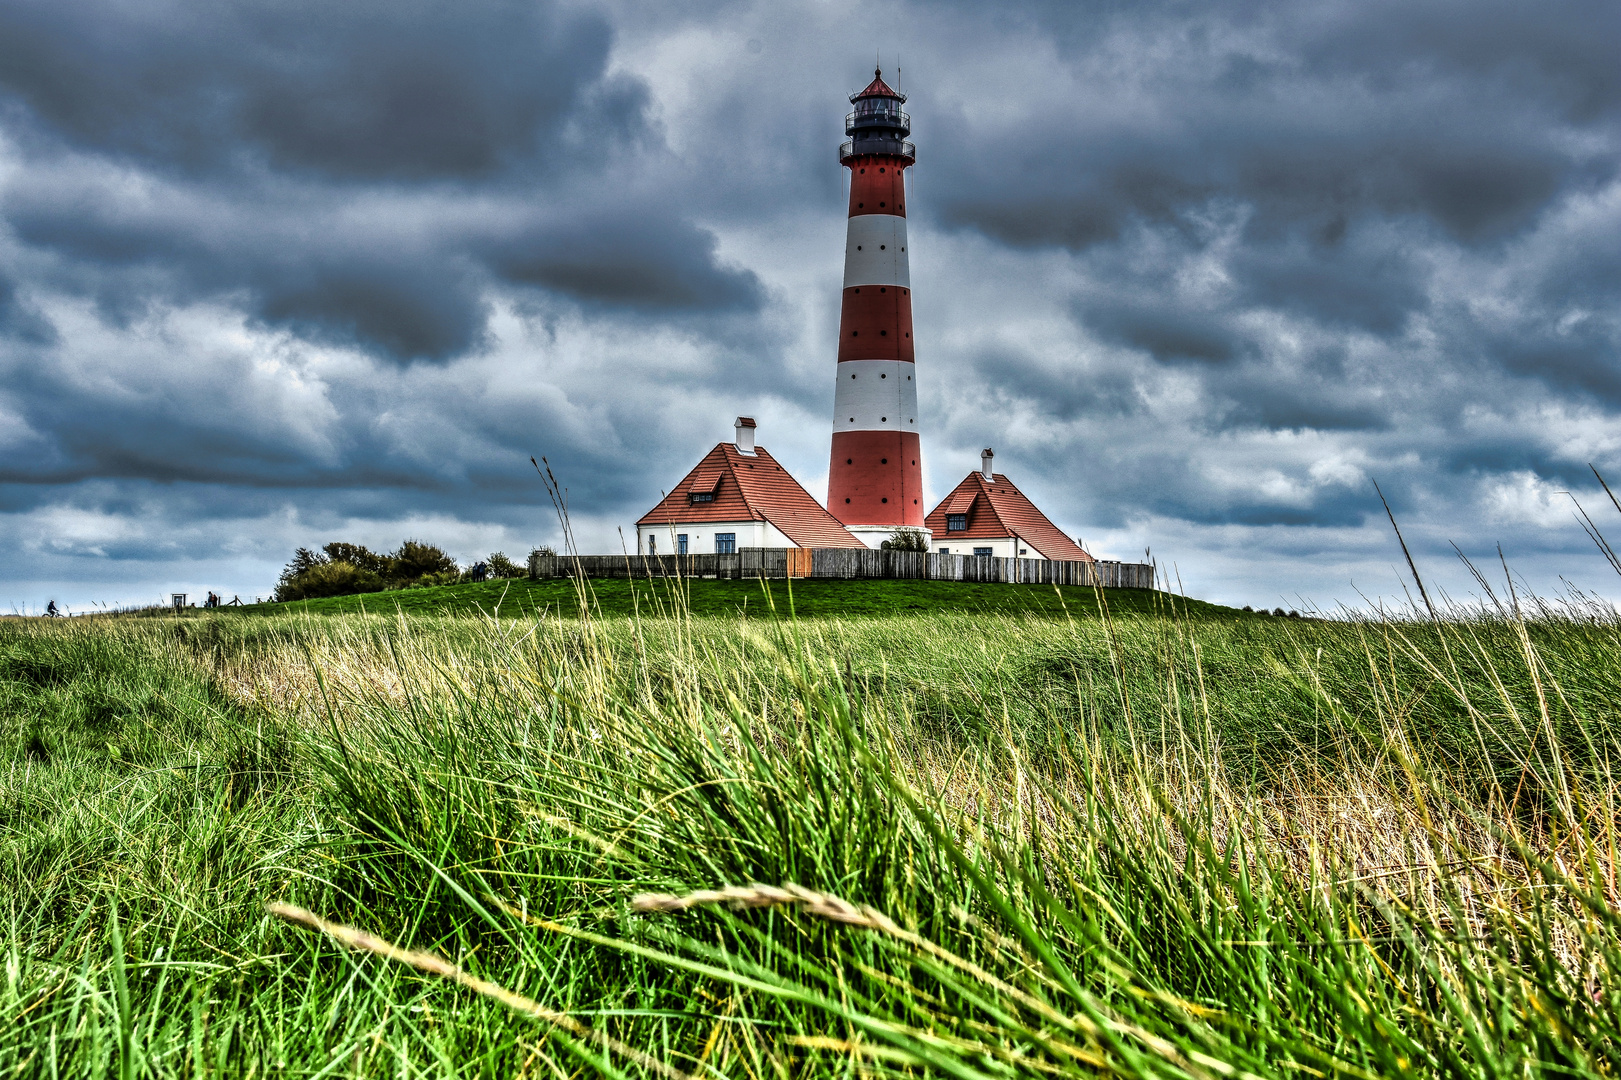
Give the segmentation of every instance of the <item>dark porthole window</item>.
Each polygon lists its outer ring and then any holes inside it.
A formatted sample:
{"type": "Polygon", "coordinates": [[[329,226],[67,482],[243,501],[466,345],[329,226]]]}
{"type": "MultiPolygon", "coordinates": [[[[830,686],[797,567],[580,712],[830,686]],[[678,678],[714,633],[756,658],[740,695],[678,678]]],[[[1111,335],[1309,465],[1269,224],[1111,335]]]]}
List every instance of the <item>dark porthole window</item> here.
{"type": "Polygon", "coordinates": [[[882,460],[881,458],[881,464],[883,464],[887,465],[887,458],[883,458],[882,460]]]}
{"type": "Polygon", "coordinates": [[[881,336],[887,336],[887,330],[881,330],[880,333],[881,336]]]}
{"type": "Polygon", "coordinates": [[[882,378],[880,379],[887,379],[887,373],[881,373],[880,377],[882,378]]]}
{"type": "Polygon", "coordinates": [[[881,250],[885,250],[887,246],[888,245],[881,244],[880,247],[881,250]]]}
{"type": "Polygon", "coordinates": [[[850,498],[847,498],[844,500],[847,505],[851,502],[850,498]]]}
{"type": "Polygon", "coordinates": [[[883,497],[885,498],[882,498],[881,502],[887,504],[888,500],[887,497],[883,497]]]}
{"type": "Polygon", "coordinates": [[[887,422],[887,417],[881,417],[881,422],[887,422]]]}
{"type": "Polygon", "coordinates": [[[852,465],[853,463],[853,459],[851,459],[847,458],[847,465],[852,465]]]}

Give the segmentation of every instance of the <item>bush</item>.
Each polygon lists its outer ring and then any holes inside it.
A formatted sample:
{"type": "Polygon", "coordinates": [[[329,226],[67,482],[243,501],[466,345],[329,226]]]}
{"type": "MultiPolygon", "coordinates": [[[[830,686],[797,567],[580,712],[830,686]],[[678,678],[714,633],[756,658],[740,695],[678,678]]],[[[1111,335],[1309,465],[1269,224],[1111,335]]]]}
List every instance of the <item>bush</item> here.
{"type": "Polygon", "coordinates": [[[342,542],[331,542],[322,547],[329,560],[347,562],[358,568],[383,578],[392,576],[391,557],[374,553],[364,546],[342,542]]]}
{"type": "Polygon", "coordinates": [[[516,578],[525,576],[527,572],[526,567],[520,567],[501,552],[494,552],[487,559],[488,570],[491,577],[500,578],[516,578]]]}
{"type": "Polygon", "coordinates": [[[417,578],[408,580],[397,580],[388,584],[388,589],[405,589],[457,584],[463,580],[463,574],[453,565],[451,569],[423,575],[417,578]]]}
{"type": "MultiPolygon", "coordinates": [[[[340,542],[327,543],[319,552],[301,546],[281,574],[274,594],[276,601],[284,601],[374,592],[384,589],[453,583],[459,579],[460,572],[454,559],[438,546],[407,539],[396,551],[386,555],[376,553],[362,545],[340,542]]],[[[513,577],[523,572],[514,568],[513,577]]]]}
{"type": "Polygon", "coordinates": [[[318,598],[381,591],[386,585],[377,574],[346,561],[329,561],[311,566],[291,579],[278,584],[275,597],[280,601],[318,598]]]}
{"type": "Polygon", "coordinates": [[[283,601],[302,598],[303,592],[297,581],[305,574],[329,561],[325,555],[301,546],[280,575],[274,594],[276,601],[283,601]]]}
{"type": "Polygon", "coordinates": [[[914,552],[927,552],[929,548],[928,538],[922,530],[911,528],[900,528],[893,531],[890,538],[882,542],[881,549],[886,550],[914,552]]]}
{"type": "Polygon", "coordinates": [[[406,540],[390,557],[391,564],[389,578],[401,583],[417,582],[428,576],[447,573],[460,574],[455,560],[439,547],[413,540],[406,540]]]}

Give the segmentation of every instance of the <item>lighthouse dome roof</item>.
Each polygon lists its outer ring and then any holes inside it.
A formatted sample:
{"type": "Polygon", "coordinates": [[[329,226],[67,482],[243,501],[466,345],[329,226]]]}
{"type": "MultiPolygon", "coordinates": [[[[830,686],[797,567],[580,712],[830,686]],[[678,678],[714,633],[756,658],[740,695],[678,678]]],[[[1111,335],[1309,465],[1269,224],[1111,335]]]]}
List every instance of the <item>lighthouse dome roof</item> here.
{"type": "Polygon", "coordinates": [[[874,98],[889,98],[902,102],[907,101],[905,95],[889,87],[882,79],[881,69],[875,69],[874,78],[868,86],[858,93],[851,95],[850,100],[853,103],[863,99],[874,98]]]}

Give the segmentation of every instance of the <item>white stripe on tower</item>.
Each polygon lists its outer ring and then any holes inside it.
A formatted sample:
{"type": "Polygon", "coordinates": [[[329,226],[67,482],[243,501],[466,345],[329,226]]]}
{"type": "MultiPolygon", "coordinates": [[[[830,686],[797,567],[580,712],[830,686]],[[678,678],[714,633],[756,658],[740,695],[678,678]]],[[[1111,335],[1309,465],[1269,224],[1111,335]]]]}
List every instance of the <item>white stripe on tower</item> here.
{"type": "Polygon", "coordinates": [[[889,285],[910,288],[908,264],[906,218],[882,213],[851,217],[848,222],[846,255],[843,288],[861,285],[889,285]]]}
{"type": "Polygon", "coordinates": [[[834,432],[876,430],[917,431],[917,396],[913,362],[892,360],[853,360],[839,363],[835,405],[834,432]]]}

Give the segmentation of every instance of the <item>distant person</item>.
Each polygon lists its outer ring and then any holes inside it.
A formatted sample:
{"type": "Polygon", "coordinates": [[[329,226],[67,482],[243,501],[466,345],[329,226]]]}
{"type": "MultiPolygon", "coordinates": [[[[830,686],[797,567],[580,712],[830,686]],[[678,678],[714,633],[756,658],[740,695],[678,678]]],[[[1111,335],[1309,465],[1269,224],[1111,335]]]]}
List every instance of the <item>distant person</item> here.
{"type": "Polygon", "coordinates": [[[488,575],[488,564],[482,561],[474,564],[471,570],[471,577],[474,582],[482,582],[486,580],[488,575]]]}
{"type": "Polygon", "coordinates": [[[48,603],[46,610],[46,617],[60,617],[61,613],[55,601],[51,599],[48,603]]]}

